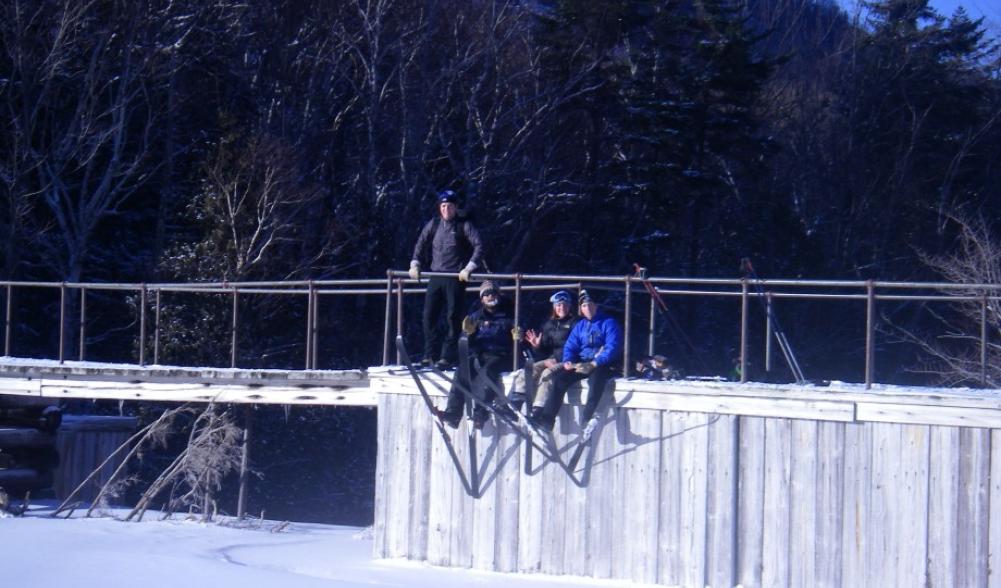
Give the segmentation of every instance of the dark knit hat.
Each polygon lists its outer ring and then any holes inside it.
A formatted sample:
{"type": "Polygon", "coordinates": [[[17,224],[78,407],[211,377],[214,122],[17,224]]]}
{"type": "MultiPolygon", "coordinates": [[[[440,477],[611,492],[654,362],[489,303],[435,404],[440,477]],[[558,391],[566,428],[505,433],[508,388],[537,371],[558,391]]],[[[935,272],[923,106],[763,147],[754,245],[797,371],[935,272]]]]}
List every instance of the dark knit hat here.
{"type": "Polygon", "coordinates": [[[578,297],[578,304],[581,305],[587,302],[596,302],[586,290],[581,290],[578,297]]]}
{"type": "Polygon", "coordinates": [[[479,295],[481,298],[487,294],[492,293],[499,295],[500,291],[499,290],[494,282],[489,280],[485,280],[480,284],[479,291],[479,295]]]}

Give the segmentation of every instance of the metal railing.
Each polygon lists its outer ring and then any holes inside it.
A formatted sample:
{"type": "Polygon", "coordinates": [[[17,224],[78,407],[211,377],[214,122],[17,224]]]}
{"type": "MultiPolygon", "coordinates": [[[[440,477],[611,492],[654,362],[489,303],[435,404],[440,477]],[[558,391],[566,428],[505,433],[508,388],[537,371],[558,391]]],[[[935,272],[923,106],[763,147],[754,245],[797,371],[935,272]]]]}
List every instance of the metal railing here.
{"type": "MultiPolygon", "coordinates": [[[[870,388],[874,378],[876,308],[879,301],[972,301],[981,304],[979,340],[981,383],[987,384],[988,304],[1001,298],[1001,285],[916,282],[813,280],[770,280],[656,277],[537,274],[479,274],[471,277],[473,284],[486,279],[509,282],[500,286],[502,290],[513,293],[515,323],[521,324],[524,292],[543,290],[586,288],[621,292],[624,323],[623,375],[628,375],[634,353],[631,344],[635,328],[633,316],[634,299],[637,295],[649,298],[649,313],[647,323],[647,355],[653,355],[658,317],[653,293],[634,286],[645,281],[661,296],[712,298],[739,298],[739,379],[747,382],[750,300],[759,299],[770,308],[779,299],[865,301],[864,383],[870,388]]],[[[385,296],[382,365],[390,364],[393,336],[405,333],[405,297],[424,294],[424,278],[456,275],[426,272],[420,281],[411,280],[405,271],[388,270],[384,279],[196,283],[198,284],[158,283],[1,282],[5,291],[5,321],[4,356],[11,356],[15,318],[14,289],[59,289],[58,360],[66,361],[67,309],[70,291],[79,291],[78,360],[86,361],[88,291],[129,291],[139,296],[137,315],[139,342],[137,364],[147,365],[147,331],[151,327],[147,309],[152,297],[152,364],[159,364],[160,354],[162,293],[228,294],[231,298],[230,343],[230,367],[238,367],[241,296],[274,295],[306,298],[306,321],[303,326],[304,370],[317,369],[319,298],[327,296],[385,296]]],[[[765,326],[765,365],[768,370],[772,362],[771,342],[774,335],[770,321],[765,326]]],[[[519,355],[519,342],[513,342],[515,363],[519,355]]]]}

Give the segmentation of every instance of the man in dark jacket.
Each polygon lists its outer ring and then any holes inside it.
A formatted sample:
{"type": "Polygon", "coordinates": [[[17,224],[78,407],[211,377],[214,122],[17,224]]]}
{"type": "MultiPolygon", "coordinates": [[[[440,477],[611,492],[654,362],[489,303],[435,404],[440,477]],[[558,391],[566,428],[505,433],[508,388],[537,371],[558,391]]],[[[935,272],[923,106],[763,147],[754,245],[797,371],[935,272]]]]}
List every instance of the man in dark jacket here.
{"type": "Polygon", "coordinates": [[[462,302],[469,276],[481,263],[483,251],[481,238],[475,226],[468,220],[459,218],[457,197],[454,191],[446,190],[438,194],[438,216],[427,223],[419,235],[410,264],[409,274],[412,279],[419,280],[422,264],[428,262],[432,272],[458,273],[458,279],[450,276],[433,276],[428,280],[422,318],[425,345],[423,362],[428,365],[436,361],[440,369],[448,369],[456,362],[457,344],[463,309],[462,302]],[[443,305],[447,327],[444,339],[441,324],[443,305]]]}
{"type": "Polygon", "coordinates": [[[598,306],[585,289],[579,295],[580,320],[574,327],[564,346],[562,368],[554,376],[553,388],[542,408],[533,408],[530,420],[536,427],[552,430],[566,393],[570,386],[584,378],[588,378],[588,393],[581,424],[586,424],[594,415],[607,383],[611,379],[613,366],[621,351],[622,339],[617,321],[599,310],[598,306]]]}
{"type": "MultiPolygon", "coordinates": [[[[553,375],[562,368],[563,347],[579,318],[573,310],[571,295],[564,290],[559,290],[549,298],[552,308],[551,316],[544,324],[541,331],[528,330],[525,335],[526,342],[530,345],[532,355],[535,361],[532,376],[536,383],[535,388],[534,406],[543,406],[552,387],[553,375]]],[[[514,392],[510,399],[517,410],[525,400],[524,372],[520,372],[515,375],[514,392]]]]}
{"type": "MultiPolygon", "coordinates": [[[[511,365],[512,338],[519,338],[521,334],[514,322],[512,310],[509,303],[501,298],[500,292],[492,281],[484,281],[480,287],[480,306],[462,320],[462,330],[468,336],[472,364],[470,377],[474,382],[481,371],[500,388],[501,374],[505,367],[511,365]]],[[[465,404],[465,396],[453,386],[445,410],[438,413],[442,420],[452,427],[457,427],[465,404]]],[[[489,415],[488,409],[478,403],[473,412],[473,423],[476,428],[481,428],[489,415]]],[[[494,389],[488,385],[482,390],[485,402],[492,403],[496,395],[494,389]]],[[[509,410],[505,405],[494,405],[496,410],[509,410]]]]}

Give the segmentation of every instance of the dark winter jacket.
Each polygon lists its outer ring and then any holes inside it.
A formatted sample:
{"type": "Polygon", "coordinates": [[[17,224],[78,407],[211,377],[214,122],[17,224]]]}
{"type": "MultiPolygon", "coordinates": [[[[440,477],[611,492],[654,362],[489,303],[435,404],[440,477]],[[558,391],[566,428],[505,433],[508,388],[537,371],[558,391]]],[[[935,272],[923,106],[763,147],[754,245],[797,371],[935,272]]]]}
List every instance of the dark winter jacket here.
{"type": "Polygon", "coordinates": [[[503,300],[491,311],[481,306],[469,314],[469,318],[477,322],[477,331],[469,337],[471,351],[481,357],[486,354],[510,356],[512,351],[512,338],[511,331],[515,325],[510,305],[503,300]]]}
{"type": "Polygon", "coordinates": [[[552,317],[543,324],[540,345],[537,349],[533,349],[533,353],[537,361],[553,358],[558,361],[562,361],[564,346],[573,328],[580,318],[572,315],[562,319],[552,317]]]}
{"type": "Polygon", "coordinates": [[[572,330],[564,347],[563,362],[580,362],[593,361],[599,366],[613,364],[619,357],[622,345],[622,339],[617,320],[599,311],[592,321],[582,317],[572,330]]]}
{"type": "Polygon", "coordinates": [[[469,220],[456,218],[447,222],[439,216],[427,222],[422,230],[416,243],[412,259],[418,261],[423,267],[429,267],[431,271],[455,273],[467,267],[471,272],[480,266],[483,252],[482,242],[479,232],[469,220]]]}

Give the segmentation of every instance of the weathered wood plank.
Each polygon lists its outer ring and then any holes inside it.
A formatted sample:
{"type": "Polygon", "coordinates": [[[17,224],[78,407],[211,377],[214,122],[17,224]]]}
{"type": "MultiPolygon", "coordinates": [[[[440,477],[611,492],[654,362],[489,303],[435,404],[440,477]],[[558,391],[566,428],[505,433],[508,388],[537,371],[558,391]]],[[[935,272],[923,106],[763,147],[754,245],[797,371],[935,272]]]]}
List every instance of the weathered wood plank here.
{"type": "Polygon", "coordinates": [[[21,427],[9,427],[0,425],[0,448],[33,447],[41,447],[50,446],[55,443],[54,435],[31,428],[21,427]]]}
{"type": "Polygon", "coordinates": [[[628,400],[628,407],[638,409],[667,410],[697,413],[703,413],[828,420],[849,422],[855,419],[855,404],[851,402],[841,402],[829,400],[803,400],[783,398],[751,397],[715,394],[675,394],[660,392],[637,392],[627,395],[619,391],[620,402],[628,400]]]}
{"type": "MultiPolygon", "coordinates": [[[[541,471],[543,493],[543,517],[541,553],[541,572],[551,574],[563,574],[564,548],[566,521],[566,509],[565,505],[567,478],[565,471],[555,464],[550,464],[541,471]]],[[[565,405],[558,416],[554,434],[556,444],[565,462],[567,450],[570,440],[576,436],[573,431],[577,429],[571,405],[565,405]]]]}
{"type": "Polygon", "coordinates": [[[990,430],[990,463],[989,506],[990,510],[988,520],[988,574],[987,581],[989,586],[1001,586],[1001,430],[990,430]]]}
{"type": "Polygon", "coordinates": [[[659,411],[631,410],[628,415],[623,461],[623,487],[629,489],[621,502],[625,504],[623,523],[628,535],[622,539],[628,546],[624,555],[631,580],[638,583],[655,583],[658,577],[657,548],[659,521],[660,488],[658,476],[661,463],[661,416],[659,411]]]}
{"type": "MultiPolygon", "coordinates": [[[[587,489],[581,485],[581,480],[585,473],[586,455],[578,466],[575,479],[567,477],[563,485],[565,494],[564,502],[565,536],[563,551],[563,574],[590,575],[589,564],[580,556],[586,552],[588,522],[587,518],[586,501],[587,489]]],[[[568,411],[572,416],[567,441],[570,451],[576,448],[581,430],[582,407],[571,406],[568,411]]]]}
{"type": "Polygon", "coordinates": [[[661,585],[682,585],[685,566],[682,547],[682,521],[683,503],[686,498],[684,491],[682,473],[682,461],[684,457],[684,436],[687,424],[684,413],[672,412],[663,412],[661,418],[662,422],[661,426],[664,439],[661,457],[659,478],[661,499],[658,517],[660,522],[658,534],[658,580],[661,585]]]}
{"type": "Polygon", "coordinates": [[[27,396],[40,396],[41,392],[41,383],[39,379],[11,377],[0,377],[0,394],[6,395],[27,396]]]}
{"type": "Polygon", "coordinates": [[[303,387],[293,386],[253,386],[236,384],[131,382],[42,379],[40,390],[41,396],[55,399],[76,398],[185,402],[206,402],[248,404],[317,405],[340,406],[377,406],[377,394],[369,387],[350,388],[344,389],[320,386],[303,387]]]}
{"type": "Polygon", "coordinates": [[[706,584],[706,552],[705,547],[707,535],[708,434],[711,416],[695,413],[684,413],[685,430],[680,433],[683,440],[680,468],[682,505],[680,522],[681,540],[682,584],[688,586],[702,586],[706,584]]]}
{"type": "Polygon", "coordinates": [[[765,440],[764,521],[762,539],[763,568],[762,573],[762,586],[788,586],[790,582],[790,527],[791,455],[791,421],[784,419],[768,419],[765,424],[765,440]]]}
{"type": "Polygon", "coordinates": [[[957,502],[959,494],[959,471],[957,458],[959,450],[959,427],[932,427],[929,436],[929,469],[928,476],[929,494],[927,555],[928,559],[928,581],[931,586],[948,586],[953,584],[957,576],[956,570],[957,540],[956,534],[958,530],[957,515],[957,502]]]}
{"type": "Polygon", "coordinates": [[[409,512],[408,559],[423,560],[427,558],[429,523],[431,449],[432,434],[437,435],[433,428],[432,418],[422,400],[418,398],[409,402],[410,434],[410,445],[409,449],[411,485],[409,512]]]}
{"type": "Polygon", "coordinates": [[[712,586],[732,586],[737,584],[737,553],[736,549],[738,504],[738,494],[739,416],[720,415],[710,418],[708,436],[707,511],[707,544],[706,548],[708,584],[712,586]]]}
{"type": "Polygon", "coordinates": [[[477,461],[479,468],[479,499],[472,501],[473,512],[472,531],[472,567],[486,570],[495,569],[495,555],[497,530],[497,480],[501,456],[499,450],[501,433],[493,419],[489,419],[483,428],[477,434],[477,461]]]}
{"type": "Polygon", "coordinates": [[[812,586],[816,584],[816,560],[811,555],[816,553],[817,527],[818,479],[818,434],[816,421],[792,420],[790,424],[790,483],[788,496],[789,520],[789,586],[812,586]]]}
{"type": "Polygon", "coordinates": [[[990,432],[982,429],[961,429],[960,435],[958,522],[958,532],[957,569],[956,586],[986,586],[988,575],[987,565],[988,555],[987,518],[989,514],[988,494],[989,490],[990,454],[990,432]]]}
{"type": "Polygon", "coordinates": [[[620,425],[620,420],[625,418],[621,410],[609,407],[602,417],[602,424],[596,434],[592,447],[592,453],[583,459],[582,479],[586,484],[587,493],[585,514],[587,522],[585,557],[585,575],[601,578],[610,578],[612,574],[612,553],[616,530],[620,525],[611,506],[616,501],[622,499],[615,492],[620,461],[617,457],[622,448],[618,438],[617,430],[620,425]]]}
{"type": "Polygon", "coordinates": [[[899,522],[899,534],[895,541],[895,559],[898,566],[896,576],[900,585],[927,585],[927,565],[929,446],[929,433],[927,425],[903,425],[900,430],[900,454],[898,458],[897,486],[891,490],[896,496],[893,518],[899,522]]]}
{"type": "Polygon", "coordinates": [[[522,467],[521,460],[523,453],[521,438],[506,429],[499,440],[499,452],[502,457],[498,477],[495,483],[496,487],[497,535],[495,551],[496,570],[503,572],[514,572],[518,570],[518,543],[519,537],[518,526],[521,496],[519,490],[522,467]]]}
{"type": "Polygon", "coordinates": [[[410,437],[408,433],[413,425],[411,418],[412,399],[404,397],[390,399],[387,407],[397,431],[392,435],[388,475],[387,509],[386,513],[388,518],[397,523],[387,528],[386,548],[387,556],[393,558],[406,557],[408,550],[408,544],[410,516],[410,498],[413,491],[410,456],[410,437]]]}
{"type": "Polygon", "coordinates": [[[1001,428],[1001,410],[982,408],[969,408],[934,405],[923,406],[915,404],[860,403],[857,406],[856,420],[873,422],[922,424],[943,426],[1001,428]]]}
{"type": "Polygon", "coordinates": [[[385,449],[391,447],[392,439],[392,434],[396,432],[392,427],[393,423],[389,410],[389,406],[393,401],[393,397],[386,395],[379,395],[379,417],[377,421],[377,442],[378,446],[376,466],[376,486],[374,524],[374,538],[373,551],[375,558],[388,558],[387,539],[388,527],[396,523],[387,514],[390,468],[390,464],[392,453],[385,449]]]}
{"type": "Polygon", "coordinates": [[[873,424],[847,424],[845,428],[845,453],[844,520],[842,540],[843,563],[842,574],[845,586],[858,586],[867,585],[869,579],[866,561],[869,533],[872,524],[869,519],[869,478],[871,469],[872,439],[871,431],[873,424]]]}
{"type": "Polygon", "coordinates": [[[843,585],[842,579],[843,545],[842,540],[845,514],[843,510],[845,477],[844,473],[845,457],[844,447],[846,424],[833,422],[817,422],[817,467],[816,528],[815,551],[813,555],[815,572],[814,585],[834,587],[843,585]]]}
{"type": "Polygon", "coordinates": [[[738,494],[738,519],[736,541],[738,571],[737,576],[738,583],[743,586],[762,586],[764,508],[765,444],[765,419],[756,417],[741,417],[739,425],[739,463],[738,494]]]}

